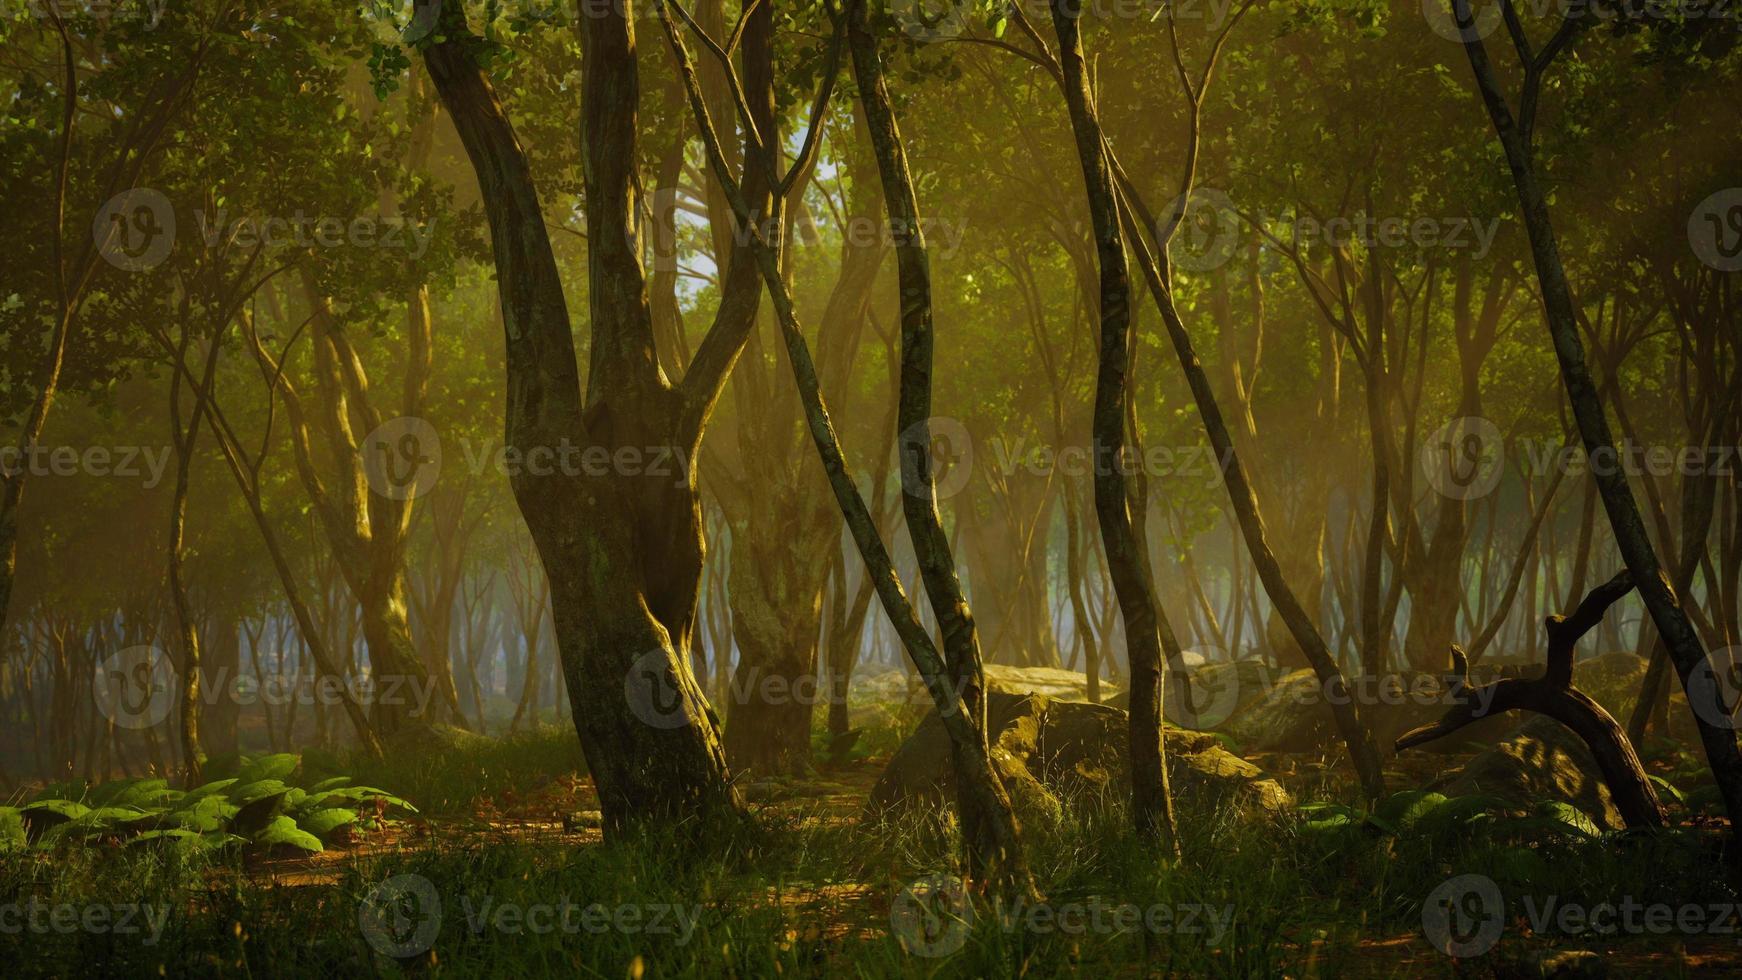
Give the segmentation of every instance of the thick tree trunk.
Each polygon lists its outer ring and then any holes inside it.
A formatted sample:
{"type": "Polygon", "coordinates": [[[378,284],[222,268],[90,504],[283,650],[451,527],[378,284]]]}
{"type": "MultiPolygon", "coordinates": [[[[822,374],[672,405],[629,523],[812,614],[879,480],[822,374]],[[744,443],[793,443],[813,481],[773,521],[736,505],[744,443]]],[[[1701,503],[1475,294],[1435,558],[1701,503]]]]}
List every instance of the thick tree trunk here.
{"type": "MultiPolygon", "coordinates": [[[[550,453],[560,448],[666,454],[694,460],[702,429],[754,319],[759,290],[753,266],[732,262],[719,314],[680,387],[674,389],[660,370],[640,254],[636,248],[638,77],[629,4],[580,20],[583,57],[581,136],[589,253],[589,304],[593,330],[585,414],[566,302],[525,155],[503,108],[477,61],[478,38],[469,31],[461,5],[419,0],[418,9],[438,19],[423,58],[471,159],[489,219],[507,341],[508,393],[507,446],[522,453],[550,453]]],[[[513,488],[551,584],[553,621],[572,713],[601,801],[607,833],[616,835],[641,822],[670,822],[743,811],[728,776],[718,724],[691,670],[690,646],[704,551],[694,469],[680,473],[637,471],[579,477],[523,469],[512,477],[513,488]]]]}

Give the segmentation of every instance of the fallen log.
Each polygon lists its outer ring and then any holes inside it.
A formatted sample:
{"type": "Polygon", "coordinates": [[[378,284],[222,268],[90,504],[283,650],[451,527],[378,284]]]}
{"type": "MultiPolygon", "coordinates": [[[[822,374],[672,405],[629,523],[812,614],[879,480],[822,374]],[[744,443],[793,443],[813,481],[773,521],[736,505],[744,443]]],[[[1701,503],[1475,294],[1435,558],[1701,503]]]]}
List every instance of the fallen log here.
{"type": "Polygon", "coordinates": [[[1578,735],[1591,751],[1616,806],[1628,828],[1662,827],[1666,820],[1662,806],[1624,729],[1601,705],[1572,685],[1574,649],[1581,638],[1600,623],[1608,608],[1635,588],[1630,573],[1625,571],[1589,592],[1569,618],[1554,614],[1545,620],[1548,645],[1546,671],[1535,679],[1504,679],[1476,688],[1469,687],[1467,655],[1456,643],[1451,648],[1456,675],[1448,678],[1456,703],[1437,722],[1411,730],[1395,740],[1398,752],[1442,738],[1484,717],[1512,710],[1528,710],[1551,717],[1578,735]]]}

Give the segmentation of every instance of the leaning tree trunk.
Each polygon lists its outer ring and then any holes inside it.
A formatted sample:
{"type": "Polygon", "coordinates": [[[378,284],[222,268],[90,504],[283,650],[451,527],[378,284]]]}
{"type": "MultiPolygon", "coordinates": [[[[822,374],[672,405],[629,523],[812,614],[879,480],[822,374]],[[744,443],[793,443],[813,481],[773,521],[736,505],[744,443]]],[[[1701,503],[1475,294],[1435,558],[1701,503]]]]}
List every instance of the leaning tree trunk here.
{"type": "MultiPolygon", "coordinates": [[[[944,626],[946,656],[940,653],[905,593],[874,519],[849,473],[820,388],[820,379],[782,274],[778,243],[767,242],[757,233],[750,201],[732,176],[695,77],[695,70],[668,7],[658,8],[707,151],[708,161],[744,227],[751,229],[749,244],[771,298],[811,433],[837,501],[887,614],[936,704],[939,718],[952,745],[964,849],[970,874],[984,874],[1005,891],[1032,897],[1036,892],[1021,849],[1017,821],[988,748],[978,687],[960,681],[963,676],[979,678],[977,642],[937,515],[925,426],[903,441],[903,483],[932,506],[910,528],[910,536],[943,546],[943,574],[928,577],[928,588],[939,587],[931,602],[944,626]]],[[[847,33],[893,225],[901,214],[917,217],[911,182],[864,3],[857,3],[849,14],[847,33]]],[[[905,410],[929,400],[929,356],[922,362],[915,355],[930,352],[930,291],[907,277],[928,272],[924,245],[916,221],[900,226],[912,236],[902,251],[908,263],[904,284],[901,406],[905,410]]],[[[814,112],[824,111],[834,83],[832,56],[814,112]]]]}
{"type": "Polygon", "coordinates": [[[1161,730],[1165,680],[1157,599],[1145,555],[1146,543],[1134,532],[1131,497],[1123,477],[1131,352],[1131,285],[1114,189],[1102,147],[1102,133],[1087,78],[1079,32],[1080,8],[1056,1],[1051,8],[1063,76],[1061,81],[1085,181],[1099,267],[1100,352],[1092,426],[1093,494],[1110,576],[1123,618],[1130,673],[1128,714],[1133,818],[1140,833],[1156,836],[1177,856],[1179,848],[1161,730]]]}
{"type": "MultiPolygon", "coordinates": [[[[1582,22],[1568,17],[1547,46],[1527,67],[1520,116],[1515,119],[1482,40],[1477,34],[1469,0],[1452,0],[1455,21],[1463,27],[1463,42],[1484,104],[1509,164],[1528,235],[1548,327],[1563,382],[1588,458],[1616,458],[1616,449],[1599,393],[1588,367],[1578,325],[1578,314],[1561,258],[1546,196],[1537,175],[1531,145],[1531,133],[1543,72],[1580,29],[1582,22]]],[[[1701,742],[1738,838],[1742,841],[1742,759],[1734,729],[1711,720],[1727,715],[1719,684],[1702,683],[1701,674],[1714,669],[1652,545],[1625,472],[1617,466],[1593,471],[1619,550],[1677,670],[1690,701],[1701,742]]]]}

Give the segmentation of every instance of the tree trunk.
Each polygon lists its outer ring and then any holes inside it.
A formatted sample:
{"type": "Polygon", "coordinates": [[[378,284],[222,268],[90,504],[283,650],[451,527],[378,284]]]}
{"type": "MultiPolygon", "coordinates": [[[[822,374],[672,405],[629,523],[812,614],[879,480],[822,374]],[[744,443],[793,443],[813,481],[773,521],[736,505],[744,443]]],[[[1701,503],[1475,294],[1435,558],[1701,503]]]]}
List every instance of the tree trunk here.
{"type": "MultiPolygon", "coordinates": [[[[638,76],[629,3],[580,20],[583,61],[581,121],[592,335],[584,414],[569,314],[528,163],[500,101],[477,62],[477,44],[460,5],[418,0],[419,11],[432,16],[439,39],[425,45],[422,56],[473,164],[489,220],[507,341],[508,407],[506,446],[524,455],[570,447],[616,454],[660,452],[692,461],[719,391],[752,326],[760,290],[753,267],[731,263],[719,314],[679,387],[673,387],[659,367],[643,270],[636,245],[638,76]]],[[[704,552],[694,468],[653,473],[651,466],[579,478],[521,468],[510,480],[550,581],[555,635],[575,724],[601,801],[607,833],[614,836],[641,822],[673,822],[743,811],[729,780],[718,724],[692,672],[689,652],[704,552]]]]}

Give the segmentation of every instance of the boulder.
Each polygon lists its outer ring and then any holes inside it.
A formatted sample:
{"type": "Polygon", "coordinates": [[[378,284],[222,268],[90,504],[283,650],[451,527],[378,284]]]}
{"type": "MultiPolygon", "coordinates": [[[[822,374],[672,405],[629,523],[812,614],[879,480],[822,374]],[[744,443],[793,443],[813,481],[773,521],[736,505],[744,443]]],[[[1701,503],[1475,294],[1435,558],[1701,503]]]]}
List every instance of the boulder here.
{"type": "MultiPolygon", "coordinates": [[[[1126,759],[1127,714],[1119,708],[1008,690],[989,684],[987,704],[994,761],[1004,778],[1020,817],[1026,822],[1054,823],[1062,813],[1059,799],[1105,792],[1128,793],[1129,775],[1126,759]]],[[[1175,798],[1184,805],[1214,805],[1225,802],[1275,813],[1294,803],[1287,791],[1255,766],[1225,750],[1216,736],[1169,727],[1163,730],[1175,798]]],[[[922,801],[940,805],[954,800],[954,776],[947,736],[935,711],[929,714],[893,757],[871,793],[870,810],[881,813],[922,801]]]]}
{"type": "MultiPolygon", "coordinates": [[[[1081,672],[1058,668],[1028,667],[989,664],[984,667],[987,688],[1012,693],[1035,694],[1057,699],[1087,701],[1087,677],[1081,672]]],[[[1104,680],[1100,688],[1104,700],[1118,689],[1104,680]]]]}
{"type": "Polygon", "coordinates": [[[1589,816],[1600,830],[1619,830],[1625,826],[1590,752],[1576,735],[1546,716],[1533,716],[1510,736],[1469,760],[1461,769],[1438,781],[1432,788],[1451,796],[1480,794],[1494,796],[1527,810],[1543,801],[1566,801],[1589,816]]]}

